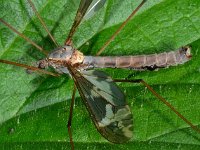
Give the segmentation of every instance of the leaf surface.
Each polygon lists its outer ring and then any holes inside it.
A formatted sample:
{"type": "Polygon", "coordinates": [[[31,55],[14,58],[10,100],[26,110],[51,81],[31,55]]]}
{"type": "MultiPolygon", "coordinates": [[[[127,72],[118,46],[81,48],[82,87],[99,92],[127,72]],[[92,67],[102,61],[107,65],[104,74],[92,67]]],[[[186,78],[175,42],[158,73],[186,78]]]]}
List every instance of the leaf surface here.
{"type": "MultiPolygon", "coordinates": [[[[104,69],[104,71],[114,78],[125,78],[131,75],[133,79],[143,79],[148,83],[180,112],[192,122],[196,125],[200,125],[200,113],[199,109],[200,101],[200,72],[199,63],[200,55],[199,51],[200,43],[200,1],[192,0],[153,0],[147,1],[145,5],[135,17],[126,26],[111,44],[105,50],[101,55],[132,55],[158,53],[173,50],[185,45],[191,45],[193,57],[192,60],[185,64],[156,71],[137,71],[117,69],[104,69]]],[[[43,148],[60,149],[70,145],[66,125],[69,112],[71,94],[73,85],[73,82],[69,76],[65,75],[57,78],[39,74],[27,74],[23,68],[0,64],[0,136],[1,146],[5,148],[12,146],[13,149],[24,148],[43,148]]],[[[78,94],[76,100],[72,125],[73,131],[73,138],[77,149],[150,149],[196,149],[200,147],[200,135],[191,129],[171,111],[157,100],[146,88],[139,84],[131,84],[125,83],[119,85],[126,95],[128,102],[132,109],[134,116],[134,136],[130,142],[122,145],[114,145],[106,141],[96,130],[78,94]]],[[[94,55],[102,46],[111,35],[122,23],[132,11],[140,2],[139,0],[128,0],[124,1],[108,0],[105,7],[92,17],[81,24],[73,38],[74,45],[87,55],[94,55]]],[[[30,7],[27,1],[12,1],[0,0],[0,17],[48,51],[52,50],[55,48],[30,7]]],[[[73,22],[79,3],[74,0],[58,0],[55,4],[55,1],[37,0],[34,4],[57,41],[62,46],[73,22]]],[[[2,24],[0,24],[0,59],[4,59],[32,65],[38,60],[45,57],[32,46],[7,28],[2,24]]]]}

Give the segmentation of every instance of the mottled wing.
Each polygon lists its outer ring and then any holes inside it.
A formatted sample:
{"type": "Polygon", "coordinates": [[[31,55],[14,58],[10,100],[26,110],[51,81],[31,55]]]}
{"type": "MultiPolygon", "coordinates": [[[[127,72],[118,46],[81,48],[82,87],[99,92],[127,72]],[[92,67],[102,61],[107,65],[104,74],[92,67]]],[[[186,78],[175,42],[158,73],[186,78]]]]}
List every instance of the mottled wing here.
{"type": "Polygon", "coordinates": [[[122,92],[112,80],[111,78],[104,73],[100,71],[96,71],[94,70],[81,72],[81,73],[76,70],[72,68],[69,68],[70,72],[71,73],[79,92],[82,99],[83,99],[86,106],[97,129],[105,138],[111,142],[116,143],[123,143],[127,141],[132,137],[133,125],[132,115],[130,109],[125,100],[125,96],[122,92]]]}

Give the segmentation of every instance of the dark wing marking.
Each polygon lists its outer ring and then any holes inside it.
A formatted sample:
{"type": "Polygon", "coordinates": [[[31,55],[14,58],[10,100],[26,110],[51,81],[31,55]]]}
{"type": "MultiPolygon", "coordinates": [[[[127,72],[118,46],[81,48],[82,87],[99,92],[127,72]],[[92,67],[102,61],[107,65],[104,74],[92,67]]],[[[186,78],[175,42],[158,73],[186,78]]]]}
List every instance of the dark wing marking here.
{"type": "Polygon", "coordinates": [[[92,0],[81,0],[79,7],[77,11],[75,19],[70,31],[66,41],[72,40],[71,39],[72,37],[76,30],[76,29],[80,23],[86,12],[88,8],[92,2],[92,0]]]}
{"type": "Polygon", "coordinates": [[[93,71],[95,70],[81,72],[81,73],[76,70],[72,68],[69,68],[70,73],[71,73],[79,92],[81,97],[83,100],[86,107],[90,113],[92,119],[95,125],[98,130],[105,138],[111,142],[116,143],[123,143],[129,140],[132,136],[133,126],[132,115],[129,107],[126,103],[124,94],[121,91],[117,86],[112,80],[111,78],[104,73],[99,71],[93,71]]]}
{"type": "Polygon", "coordinates": [[[125,105],[126,103],[124,94],[122,92],[112,80],[113,79],[104,73],[105,72],[99,71],[91,70],[89,71],[81,71],[82,76],[87,80],[93,85],[94,85],[97,92],[103,97],[112,105],[117,106],[125,105]]]}

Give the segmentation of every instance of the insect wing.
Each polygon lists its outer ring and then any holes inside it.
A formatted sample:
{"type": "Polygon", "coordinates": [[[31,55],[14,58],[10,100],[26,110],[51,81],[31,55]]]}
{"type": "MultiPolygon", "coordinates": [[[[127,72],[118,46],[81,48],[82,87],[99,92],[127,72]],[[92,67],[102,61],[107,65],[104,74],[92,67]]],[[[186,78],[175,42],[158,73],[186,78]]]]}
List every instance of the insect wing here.
{"type": "Polygon", "coordinates": [[[71,68],[72,75],[79,92],[88,110],[95,125],[98,130],[105,138],[111,142],[116,143],[123,143],[127,141],[132,137],[133,125],[133,121],[131,112],[129,107],[126,103],[124,94],[122,92],[112,80],[109,76],[102,72],[93,70],[89,71],[79,72],[71,68]]]}
{"type": "Polygon", "coordinates": [[[86,20],[87,20],[93,16],[97,11],[103,7],[106,1],[107,0],[93,0],[93,1],[89,7],[83,19],[86,20]]]}

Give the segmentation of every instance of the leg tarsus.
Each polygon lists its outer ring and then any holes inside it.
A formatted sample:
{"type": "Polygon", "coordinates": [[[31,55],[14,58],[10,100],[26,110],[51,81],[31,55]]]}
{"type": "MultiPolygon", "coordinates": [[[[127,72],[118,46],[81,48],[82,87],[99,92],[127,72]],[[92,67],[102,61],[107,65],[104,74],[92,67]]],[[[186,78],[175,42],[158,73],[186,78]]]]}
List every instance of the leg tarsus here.
{"type": "Polygon", "coordinates": [[[69,115],[68,122],[67,126],[70,140],[71,148],[73,150],[74,150],[74,144],[72,136],[71,126],[72,122],[73,112],[73,108],[75,99],[76,87],[74,83],[74,89],[73,90],[71,103],[70,107],[70,111],[69,115]]]}
{"type": "Polygon", "coordinates": [[[74,143],[73,142],[71,128],[71,123],[70,125],[68,121],[67,128],[68,126],[68,131],[70,139],[71,150],[74,150],[74,143]]]}

